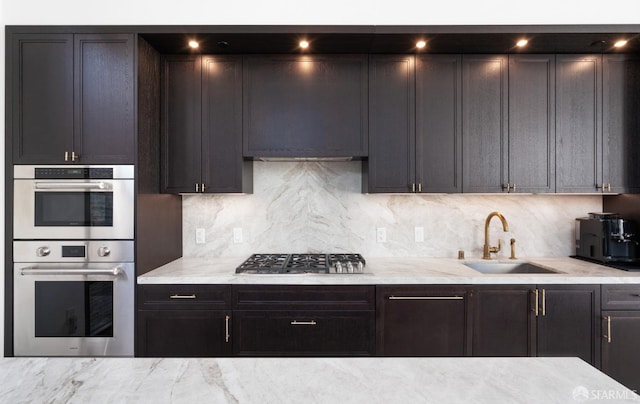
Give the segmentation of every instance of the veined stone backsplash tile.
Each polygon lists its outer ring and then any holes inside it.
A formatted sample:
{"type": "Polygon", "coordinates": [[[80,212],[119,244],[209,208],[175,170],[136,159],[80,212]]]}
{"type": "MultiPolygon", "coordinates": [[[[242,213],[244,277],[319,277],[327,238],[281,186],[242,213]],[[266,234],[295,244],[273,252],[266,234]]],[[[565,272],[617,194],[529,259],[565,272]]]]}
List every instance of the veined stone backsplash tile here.
{"type": "Polygon", "coordinates": [[[499,237],[504,247],[497,257],[509,257],[509,238],[516,238],[516,253],[520,257],[567,256],[574,253],[574,219],[602,209],[602,197],[597,195],[528,195],[508,194],[486,195],[462,194],[361,194],[361,162],[254,162],[254,193],[250,195],[203,195],[183,196],[183,253],[185,257],[241,257],[256,253],[327,252],[358,252],[366,256],[401,256],[456,257],[458,249],[464,250],[467,258],[481,258],[484,239],[484,221],[491,211],[500,211],[508,220],[510,231],[504,233],[498,219],[494,219],[491,226],[491,244],[496,245],[499,237]],[[195,244],[195,228],[205,228],[206,244],[195,244]],[[387,243],[376,243],[376,230],[379,226],[386,228],[387,243]],[[425,242],[414,242],[414,230],[416,226],[424,228],[425,242]],[[233,243],[233,228],[242,228],[243,243],[233,243]]]}

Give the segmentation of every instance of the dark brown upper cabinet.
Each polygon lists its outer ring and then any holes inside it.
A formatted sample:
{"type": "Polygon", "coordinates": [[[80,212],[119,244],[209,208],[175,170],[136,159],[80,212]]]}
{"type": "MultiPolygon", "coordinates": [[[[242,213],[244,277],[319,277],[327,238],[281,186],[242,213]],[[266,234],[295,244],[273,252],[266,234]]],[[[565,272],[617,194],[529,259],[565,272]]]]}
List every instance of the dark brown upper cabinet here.
{"type": "Polygon", "coordinates": [[[410,192],[416,188],[415,149],[415,72],[414,57],[409,55],[371,55],[369,71],[369,155],[368,162],[363,165],[363,191],[372,193],[381,192],[410,192]]]}
{"type": "Polygon", "coordinates": [[[640,55],[604,55],[603,60],[603,171],[602,180],[606,192],[627,193],[640,193],[640,172],[637,165],[640,159],[640,55]]]}
{"type": "Polygon", "coordinates": [[[462,138],[463,192],[503,192],[503,184],[507,183],[508,124],[508,55],[463,55],[462,60],[462,138]]]}
{"type": "Polygon", "coordinates": [[[602,189],[602,111],[601,107],[602,91],[602,64],[600,55],[556,55],[556,191],[564,193],[576,192],[581,193],[592,193],[602,189]]]}
{"type": "Polygon", "coordinates": [[[252,192],[252,162],[242,160],[242,58],[238,56],[209,56],[173,55],[163,57],[162,78],[162,191],[169,193],[229,193],[252,192]]]}
{"type": "Polygon", "coordinates": [[[507,192],[544,193],[555,192],[555,55],[509,55],[508,108],[508,144],[507,149],[508,161],[507,168],[508,172],[507,183],[503,185],[507,192]]]}
{"type": "Polygon", "coordinates": [[[276,56],[245,56],[243,99],[244,111],[243,128],[244,156],[252,158],[265,157],[282,158],[305,157],[363,157],[368,155],[368,140],[367,55],[280,55],[276,56]]]}
{"type": "Polygon", "coordinates": [[[461,156],[461,57],[454,55],[423,55],[415,57],[407,55],[372,56],[370,62],[370,79],[369,160],[365,168],[364,187],[365,192],[461,192],[461,156]]]}
{"type": "Polygon", "coordinates": [[[136,128],[135,123],[134,43],[132,34],[83,34],[79,35],[47,34],[14,34],[12,38],[12,98],[11,105],[13,152],[13,164],[54,164],[74,162],[88,164],[134,164],[136,128]]]}

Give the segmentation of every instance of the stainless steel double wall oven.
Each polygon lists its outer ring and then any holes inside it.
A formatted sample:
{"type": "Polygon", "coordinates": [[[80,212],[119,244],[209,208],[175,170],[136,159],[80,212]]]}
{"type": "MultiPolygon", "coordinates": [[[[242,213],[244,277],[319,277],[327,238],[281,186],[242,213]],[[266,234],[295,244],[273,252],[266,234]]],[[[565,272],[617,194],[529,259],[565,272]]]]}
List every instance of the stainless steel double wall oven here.
{"type": "Polygon", "coordinates": [[[132,356],[134,343],[134,291],[135,283],[134,250],[134,167],[130,165],[108,166],[32,166],[14,166],[14,238],[13,242],[14,316],[14,355],[19,356],[132,356]]]}

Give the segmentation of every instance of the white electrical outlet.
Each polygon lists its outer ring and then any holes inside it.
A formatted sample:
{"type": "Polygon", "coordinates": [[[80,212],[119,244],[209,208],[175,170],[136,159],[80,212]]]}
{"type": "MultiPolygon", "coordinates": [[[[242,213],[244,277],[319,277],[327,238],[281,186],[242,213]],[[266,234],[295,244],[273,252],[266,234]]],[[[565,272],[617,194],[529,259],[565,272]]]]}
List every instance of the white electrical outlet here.
{"type": "Polygon", "coordinates": [[[386,228],[382,227],[380,227],[376,229],[376,241],[379,243],[385,243],[387,240],[386,232],[386,228]]]}
{"type": "Polygon", "coordinates": [[[424,227],[414,227],[414,236],[415,242],[424,242],[424,227]]]}
{"type": "Polygon", "coordinates": [[[233,242],[236,243],[243,243],[243,232],[242,228],[236,227],[237,228],[233,228],[233,242]]]}
{"type": "Polygon", "coordinates": [[[196,228],[196,244],[203,244],[206,242],[205,239],[205,229],[203,228],[196,228]]]}

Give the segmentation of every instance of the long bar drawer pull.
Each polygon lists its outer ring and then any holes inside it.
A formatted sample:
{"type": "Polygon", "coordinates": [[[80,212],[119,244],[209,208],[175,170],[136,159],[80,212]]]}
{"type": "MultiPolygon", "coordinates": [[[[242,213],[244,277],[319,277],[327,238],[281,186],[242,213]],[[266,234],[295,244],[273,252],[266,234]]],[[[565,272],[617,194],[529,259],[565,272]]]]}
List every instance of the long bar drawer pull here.
{"type": "Polygon", "coordinates": [[[393,295],[388,297],[388,300],[464,300],[464,296],[393,296],[393,295]]]}
{"type": "Polygon", "coordinates": [[[25,268],[21,270],[21,275],[98,275],[117,276],[124,272],[120,267],[116,267],[111,269],[92,269],[88,268],[82,269],[73,269],[51,268],[49,269],[45,268],[25,268]]]}
{"type": "Polygon", "coordinates": [[[171,299],[195,299],[198,297],[194,294],[188,295],[181,295],[175,294],[170,296],[171,299]]]}
{"type": "Polygon", "coordinates": [[[611,316],[602,317],[604,318],[602,319],[607,321],[607,334],[603,336],[608,341],[606,342],[611,343],[612,340],[611,335],[611,316]]]}
{"type": "Polygon", "coordinates": [[[230,315],[226,315],[225,318],[225,342],[228,343],[230,339],[229,326],[230,315]]]}
{"type": "Polygon", "coordinates": [[[313,320],[309,321],[299,321],[295,320],[290,322],[291,325],[317,325],[317,322],[313,320]]]}

